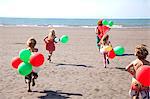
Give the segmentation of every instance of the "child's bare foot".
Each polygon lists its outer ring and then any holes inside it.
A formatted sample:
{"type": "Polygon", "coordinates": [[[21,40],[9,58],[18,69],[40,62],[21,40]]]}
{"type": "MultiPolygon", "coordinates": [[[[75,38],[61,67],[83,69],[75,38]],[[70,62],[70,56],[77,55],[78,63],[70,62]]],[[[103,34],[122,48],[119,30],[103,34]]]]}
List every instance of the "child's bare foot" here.
{"type": "Polygon", "coordinates": [[[48,57],[47,60],[50,60],[50,57],[48,57]]]}
{"type": "Polygon", "coordinates": [[[104,68],[106,68],[106,65],[104,65],[104,68]]]}
{"type": "Polygon", "coordinates": [[[32,92],[30,88],[28,91],[28,92],[32,92]]]}
{"type": "Polygon", "coordinates": [[[52,62],[50,58],[49,63],[51,63],[52,62]]]}

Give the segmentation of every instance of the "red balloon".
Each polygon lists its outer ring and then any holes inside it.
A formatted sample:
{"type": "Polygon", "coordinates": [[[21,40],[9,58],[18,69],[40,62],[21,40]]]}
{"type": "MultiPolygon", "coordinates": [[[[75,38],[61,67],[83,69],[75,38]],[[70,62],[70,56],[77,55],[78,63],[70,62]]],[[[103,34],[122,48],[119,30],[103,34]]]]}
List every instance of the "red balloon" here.
{"type": "Polygon", "coordinates": [[[17,69],[19,65],[22,61],[19,57],[15,57],[11,60],[11,64],[13,68],[17,69]]]}
{"type": "Polygon", "coordinates": [[[105,26],[103,26],[103,32],[105,32],[105,33],[109,31],[111,29],[109,27],[105,26]]]}
{"type": "Polygon", "coordinates": [[[33,66],[38,67],[44,63],[44,56],[40,53],[34,53],[36,54],[31,55],[30,60],[30,62],[33,66]]]}
{"type": "Polygon", "coordinates": [[[110,50],[112,51],[108,52],[108,57],[111,59],[113,59],[116,55],[114,51],[115,50],[110,50]]]}
{"type": "Polygon", "coordinates": [[[102,25],[104,26],[98,26],[99,31],[104,34],[110,30],[110,28],[106,26],[102,25]]]}
{"type": "Polygon", "coordinates": [[[143,65],[142,67],[141,65],[141,67],[137,69],[136,74],[136,78],[142,85],[146,86],[150,86],[150,66],[143,65]]]}

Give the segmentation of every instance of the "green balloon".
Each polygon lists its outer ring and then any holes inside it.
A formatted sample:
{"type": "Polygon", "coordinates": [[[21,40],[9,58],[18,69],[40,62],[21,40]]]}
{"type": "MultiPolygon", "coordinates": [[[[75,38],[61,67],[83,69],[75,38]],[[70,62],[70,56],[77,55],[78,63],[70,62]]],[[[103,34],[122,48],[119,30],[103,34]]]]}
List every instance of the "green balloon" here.
{"type": "Polygon", "coordinates": [[[114,22],[113,24],[113,21],[109,21],[108,25],[109,23],[109,26],[113,26],[114,22]]]}
{"type": "Polygon", "coordinates": [[[65,43],[67,43],[69,39],[70,38],[66,35],[64,35],[60,38],[60,42],[65,43]]]}
{"type": "Polygon", "coordinates": [[[22,61],[27,62],[29,61],[31,54],[30,50],[26,49],[22,49],[19,53],[19,56],[22,61]]]}
{"type": "Polygon", "coordinates": [[[114,48],[114,51],[116,55],[123,55],[123,54],[125,51],[124,47],[122,46],[118,46],[114,48]]]}
{"type": "Polygon", "coordinates": [[[32,69],[32,65],[28,63],[22,62],[23,63],[19,64],[18,71],[19,74],[25,76],[31,73],[32,69]]]}
{"type": "Polygon", "coordinates": [[[103,20],[102,23],[104,25],[108,25],[108,21],[107,20],[103,20]]]}

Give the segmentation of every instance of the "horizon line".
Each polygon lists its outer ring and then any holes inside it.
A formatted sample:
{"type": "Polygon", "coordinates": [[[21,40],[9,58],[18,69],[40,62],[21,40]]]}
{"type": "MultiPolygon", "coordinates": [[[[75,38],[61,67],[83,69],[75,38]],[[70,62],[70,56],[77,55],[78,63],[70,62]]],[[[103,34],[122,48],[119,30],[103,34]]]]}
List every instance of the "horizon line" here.
{"type": "Polygon", "coordinates": [[[5,16],[7,17],[3,16],[1,17],[0,15],[0,18],[18,18],[23,19],[21,18],[33,19],[31,18],[36,19],[150,19],[150,16],[149,18],[147,17],[144,18],[144,17],[139,18],[141,17],[129,18],[80,18],[78,17],[74,18],[70,18],[72,17],[68,18],[64,17],[65,18],[59,17],[55,17],[57,18],[51,17],[11,17],[5,16]]]}

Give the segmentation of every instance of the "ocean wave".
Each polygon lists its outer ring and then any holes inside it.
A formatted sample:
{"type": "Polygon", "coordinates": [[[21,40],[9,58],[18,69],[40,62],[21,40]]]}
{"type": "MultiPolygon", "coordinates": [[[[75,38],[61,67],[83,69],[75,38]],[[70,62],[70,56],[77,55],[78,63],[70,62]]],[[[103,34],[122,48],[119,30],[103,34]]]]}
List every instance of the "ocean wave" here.
{"type": "MultiPolygon", "coordinates": [[[[92,25],[94,26],[90,25],[91,26],[86,25],[82,26],[84,25],[28,25],[24,24],[20,25],[12,25],[0,24],[1,27],[4,27],[2,26],[7,27],[11,26],[24,27],[55,27],[53,28],[57,27],[56,28],[62,27],[67,28],[96,28],[97,26],[92,25]]],[[[109,28],[150,28],[150,26],[128,26],[118,25],[114,25],[109,28]]]]}

